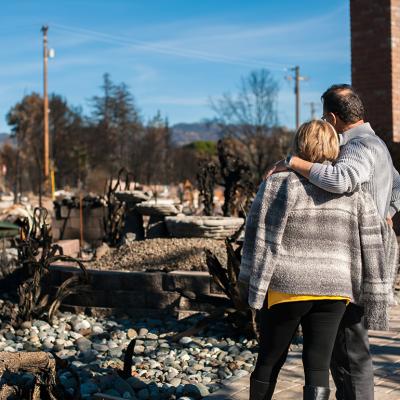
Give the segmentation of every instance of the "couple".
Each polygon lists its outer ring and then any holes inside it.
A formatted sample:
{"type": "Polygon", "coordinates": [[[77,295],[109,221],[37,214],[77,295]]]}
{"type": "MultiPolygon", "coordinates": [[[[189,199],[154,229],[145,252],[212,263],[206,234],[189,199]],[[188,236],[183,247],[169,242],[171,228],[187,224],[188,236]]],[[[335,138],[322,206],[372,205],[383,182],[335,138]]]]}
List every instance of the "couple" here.
{"type": "Polygon", "coordinates": [[[328,400],[329,396],[329,367],[336,385],[336,398],[343,400],[370,400],[374,398],[373,369],[370,353],[367,329],[388,329],[388,308],[393,292],[392,288],[398,261],[397,241],[391,226],[391,218],[400,208],[400,176],[394,168],[387,148],[364,119],[364,107],[358,94],[348,85],[333,85],[322,95],[323,119],[303,124],[296,133],[292,155],[275,166],[273,173],[261,184],[247,219],[239,282],[250,307],[259,310],[260,332],[260,347],[256,366],[250,378],[250,400],[267,400],[272,398],[278,374],[286,359],[288,348],[298,325],[302,326],[304,342],[302,356],[305,374],[304,399],[328,400]]]}

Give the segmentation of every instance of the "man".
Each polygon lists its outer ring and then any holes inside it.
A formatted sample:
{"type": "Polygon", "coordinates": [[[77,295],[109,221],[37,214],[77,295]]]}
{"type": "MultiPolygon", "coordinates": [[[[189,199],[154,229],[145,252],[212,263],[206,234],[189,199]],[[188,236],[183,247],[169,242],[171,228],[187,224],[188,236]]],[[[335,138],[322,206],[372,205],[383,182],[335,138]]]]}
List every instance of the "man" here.
{"type": "MultiPolygon", "coordinates": [[[[323,104],[323,119],[332,124],[340,135],[341,148],[339,157],[333,166],[307,162],[296,156],[290,156],[285,160],[276,164],[269,174],[290,168],[302,175],[315,185],[329,192],[338,193],[351,193],[361,188],[371,194],[377,207],[379,214],[391,223],[391,218],[400,208],[400,175],[393,166],[392,160],[385,144],[374,132],[369,123],[364,121],[364,106],[359,96],[350,85],[332,85],[321,97],[323,104]]],[[[339,328],[331,361],[331,370],[337,389],[336,398],[340,400],[370,400],[374,398],[373,368],[369,347],[368,334],[363,324],[363,308],[354,304],[349,304],[339,328]]]]}

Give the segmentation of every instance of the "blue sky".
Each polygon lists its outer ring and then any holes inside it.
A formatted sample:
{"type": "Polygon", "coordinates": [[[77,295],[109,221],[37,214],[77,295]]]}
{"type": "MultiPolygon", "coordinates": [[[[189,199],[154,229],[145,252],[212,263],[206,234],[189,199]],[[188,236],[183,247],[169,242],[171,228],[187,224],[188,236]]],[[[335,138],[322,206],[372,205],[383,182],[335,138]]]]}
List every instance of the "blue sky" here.
{"type": "Polygon", "coordinates": [[[349,5],[347,0],[322,1],[318,0],[201,0],[61,0],[55,1],[27,0],[1,1],[0,26],[0,46],[2,53],[0,68],[0,132],[9,132],[5,117],[9,109],[26,94],[35,91],[42,92],[42,38],[40,29],[43,24],[49,24],[49,46],[55,49],[57,56],[49,61],[49,91],[62,95],[73,105],[83,107],[84,112],[89,112],[88,98],[99,93],[103,73],[109,72],[113,81],[128,83],[145,120],[151,118],[158,110],[173,123],[192,122],[214,117],[208,102],[226,92],[235,93],[241,78],[254,69],[267,68],[272,72],[279,84],[278,111],[280,124],[294,127],[294,104],[293,83],[285,80],[291,66],[300,65],[302,74],[310,78],[302,84],[302,121],[310,118],[310,108],[307,102],[320,102],[320,94],[332,83],[350,82],[350,56],[349,5]]]}

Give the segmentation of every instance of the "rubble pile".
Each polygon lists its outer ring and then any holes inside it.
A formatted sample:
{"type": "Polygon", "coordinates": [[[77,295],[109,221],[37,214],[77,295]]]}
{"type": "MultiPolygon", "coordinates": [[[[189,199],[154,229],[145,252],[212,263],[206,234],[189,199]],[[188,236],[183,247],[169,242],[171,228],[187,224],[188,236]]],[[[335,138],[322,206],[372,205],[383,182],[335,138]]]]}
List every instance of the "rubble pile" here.
{"type": "Polygon", "coordinates": [[[199,238],[157,238],[140,241],[134,241],[124,244],[118,249],[114,249],[105,255],[100,259],[90,264],[90,268],[108,270],[130,270],[134,271],[157,270],[175,270],[198,271],[208,271],[204,249],[206,248],[213,252],[225,266],[226,262],[226,252],[224,242],[220,240],[199,238]]]}
{"type": "MultiPolygon", "coordinates": [[[[52,230],[53,240],[75,239],[80,237],[80,228],[81,224],[80,217],[80,198],[72,195],[65,196],[61,196],[54,201],[54,217],[52,223],[52,230]]],[[[100,243],[105,235],[104,228],[105,202],[101,196],[92,195],[88,195],[82,198],[83,220],[83,235],[85,240],[90,243],[100,243]]]]}

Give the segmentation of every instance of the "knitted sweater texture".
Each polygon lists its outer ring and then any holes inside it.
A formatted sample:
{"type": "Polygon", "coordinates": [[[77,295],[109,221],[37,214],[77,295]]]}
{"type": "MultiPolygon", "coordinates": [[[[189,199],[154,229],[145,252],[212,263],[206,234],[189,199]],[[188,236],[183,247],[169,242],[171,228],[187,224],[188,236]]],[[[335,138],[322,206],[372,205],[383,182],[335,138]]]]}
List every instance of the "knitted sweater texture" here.
{"type": "Polygon", "coordinates": [[[392,216],[400,210],[400,175],[393,165],[390,154],[385,144],[375,133],[369,123],[364,123],[347,131],[340,135],[341,141],[340,155],[333,165],[320,164],[316,163],[312,166],[309,178],[310,182],[329,192],[336,193],[350,193],[361,188],[372,196],[379,213],[383,217],[392,216]]]}
{"type": "Polygon", "coordinates": [[[364,305],[366,325],[369,329],[387,329],[388,321],[387,309],[391,300],[394,277],[397,265],[398,254],[396,236],[384,219],[378,215],[373,199],[370,195],[360,190],[350,194],[340,195],[324,191],[293,172],[275,174],[261,184],[246,221],[246,227],[239,281],[248,285],[248,302],[251,307],[258,309],[262,307],[268,288],[285,293],[317,295],[342,296],[349,297],[353,302],[364,305]]]}

